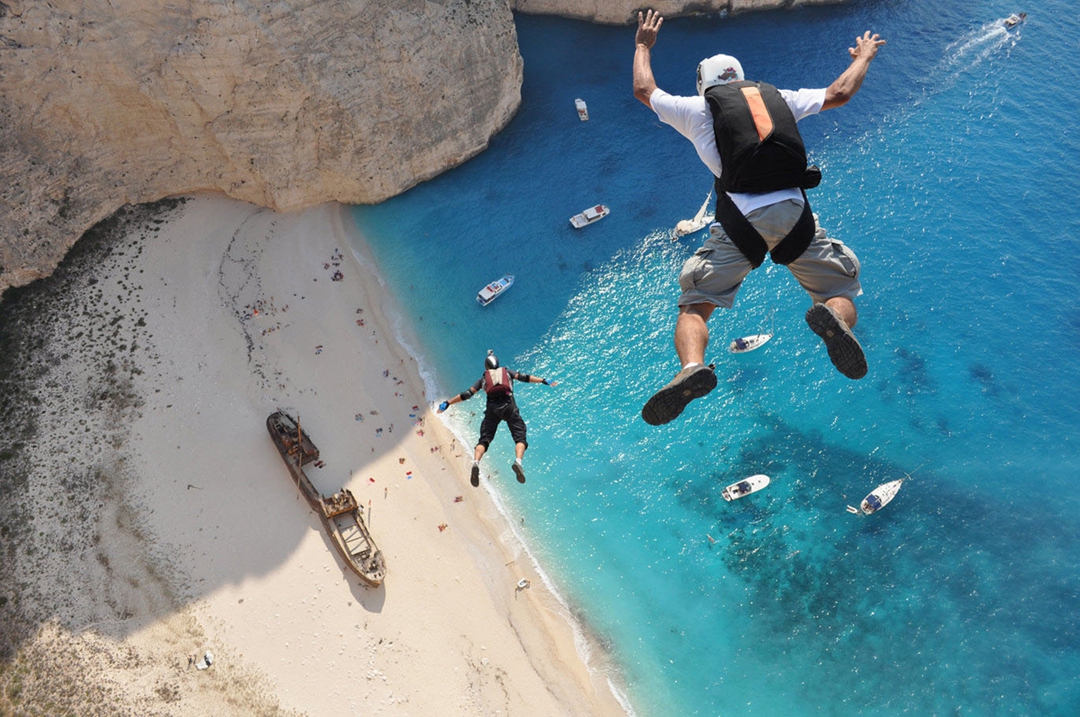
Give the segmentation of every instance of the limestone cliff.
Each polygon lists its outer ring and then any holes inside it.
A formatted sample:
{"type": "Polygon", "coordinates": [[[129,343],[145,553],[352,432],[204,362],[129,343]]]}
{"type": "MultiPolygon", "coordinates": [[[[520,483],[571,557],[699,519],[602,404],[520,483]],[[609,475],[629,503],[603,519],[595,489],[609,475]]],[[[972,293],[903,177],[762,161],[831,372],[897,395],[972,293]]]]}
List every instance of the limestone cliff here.
{"type": "Polygon", "coordinates": [[[233,197],[283,211],[331,200],[353,203],[378,202],[481,152],[519,106],[522,69],[513,19],[507,0],[182,0],[0,0],[0,289],[46,275],[86,229],[124,205],[197,190],[217,190],[233,197]]]}
{"type": "Polygon", "coordinates": [[[638,11],[647,8],[652,8],[666,17],[672,17],[699,14],[737,13],[761,10],[769,10],[806,5],[840,4],[847,0],[654,0],[648,3],[637,0],[510,0],[515,11],[531,14],[547,14],[580,19],[603,24],[625,24],[636,20],[638,11]]]}
{"type": "MultiPolygon", "coordinates": [[[[381,201],[472,157],[508,122],[520,103],[522,68],[511,8],[528,13],[549,13],[607,23],[632,23],[642,2],[623,0],[142,0],[0,0],[0,290],[47,275],[84,231],[122,206],[205,189],[283,211],[323,202],[370,203],[381,201]]],[[[842,0],[658,0],[651,5],[669,16],[764,9],[842,0]]]]}

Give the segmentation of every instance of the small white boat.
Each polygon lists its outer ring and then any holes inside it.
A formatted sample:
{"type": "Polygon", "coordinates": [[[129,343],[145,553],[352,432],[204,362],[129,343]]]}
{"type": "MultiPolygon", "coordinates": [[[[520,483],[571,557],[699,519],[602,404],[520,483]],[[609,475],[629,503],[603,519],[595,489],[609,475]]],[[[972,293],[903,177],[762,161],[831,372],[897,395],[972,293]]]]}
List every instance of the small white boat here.
{"type": "Polygon", "coordinates": [[[477,301],[481,306],[486,306],[512,286],[514,282],[514,275],[505,275],[499,279],[490,283],[478,292],[477,301]]]}
{"type": "Polygon", "coordinates": [[[729,502],[745,496],[762,489],[769,485],[771,479],[767,476],[762,474],[757,474],[726,487],[722,492],[722,497],[729,502]]]}
{"type": "Polygon", "coordinates": [[[579,99],[575,99],[575,105],[580,120],[584,122],[584,121],[588,121],[589,117],[587,108],[586,104],[582,99],[578,98],[579,99]]]}
{"type": "Polygon", "coordinates": [[[736,354],[749,352],[758,349],[770,340],[774,335],[774,331],[771,323],[770,332],[736,338],[729,346],[729,351],[736,354]]]}
{"type": "Polygon", "coordinates": [[[714,214],[707,214],[707,208],[711,198],[711,192],[710,190],[705,201],[693,219],[679,221],[676,225],[675,230],[675,236],[678,237],[698,231],[714,221],[714,214]]]}
{"type": "Polygon", "coordinates": [[[597,205],[587,209],[580,213],[571,217],[570,222],[576,228],[581,228],[597,221],[605,217],[610,213],[610,209],[604,205],[597,205]]]}
{"type": "Polygon", "coordinates": [[[868,494],[860,504],[860,509],[857,509],[852,506],[848,505],[847,510],[854,514],[859,514],[860,510],[863,514],[868,515],[873,513],[879,510],[889,503],[895,497],[905,479],[901,479],[880,485],[868,494]]]}
{"type": "Polygon", "coordinates": [[[1003,24],[1008,28],[1013,27],[1024,21],[1026,17],[1026,13],[1015,13],[1003,20],[1003,24]]]}

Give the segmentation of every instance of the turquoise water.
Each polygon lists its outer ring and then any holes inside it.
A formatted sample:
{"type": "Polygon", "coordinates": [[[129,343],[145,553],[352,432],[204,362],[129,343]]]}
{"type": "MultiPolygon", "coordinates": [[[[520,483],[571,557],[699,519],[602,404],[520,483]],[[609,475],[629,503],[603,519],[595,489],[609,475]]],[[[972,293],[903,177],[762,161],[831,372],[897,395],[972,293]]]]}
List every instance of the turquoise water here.
{"type": "MultiPolygon", "coordinates": [[[[673,225],[696,212],[712,181],[691,146],[631,96],[632,28],[597,27],[554,18],[517,17],[525,69],[522,110],[481,156],[380,206],[355,208],[355,217],[415,335],[438,395],[460,392],[480,375],[485,350],[492,347],[510,367],[562,380],[560,387],[520,386],[519,403],[530,429],[529,482],[521,489],[510,475],[511,441],[503,428],[485,462],[509,510],[567,602],[616,659],[633,709],[640,715],[945,714],[1080,714],[1080,504],[1073,489],[1080,462],[1080,309],[1077,293],[1080,239],[1080,126],[1078,122],[1080,9],[1064,0],[1018,9],[1004,3],[909,0],[665,23],[653,59],[660,87],[691,94],[697,60],[722,50],[738,56],[748,74],[784,87],[825,86],[847,65],[846,49],[865,28],[889,40],[852,103],[799,124],[825,180],[810,196],[823,224],[857,251],[863,265],[858,334],[867,350],[871,373],[858,383],[839,376],[802,318],[809,301],[787,271],[767,264],[748,278],[732,311],[715,313],[711,326],[719,387],[667,427],[648,427],[638,416],[644,401],[679,369],[671,343],[679,267],[703,239],[702,233],[671,242],[673,225]],[[845,511],[874,486],[912,475],[885,511],[863,519],[845,511]],[[754,472],[773,477],[768,489],[730,505],[719,497],[722,487],[754,472]],[[767,328],[774,308],[776,337],[761,350],[738,357],[726,352],[730,339],[767,328]],[[483,310],[473,300],[481,286],[507,272],[518,277],[511,291],[483,310]],[[611,206],[611,216],[581,231],[570,228],[569,216],[599,201],[611,206]],[[999,19],[1025,8],[1031,15],[1021,27],[1005,33],[999,19]],[[586,99],[592,119],[578,122],[573,98],[586,99]]],[[[450,410],[472,442],[483,405],[479,398],[450,410]]]]}

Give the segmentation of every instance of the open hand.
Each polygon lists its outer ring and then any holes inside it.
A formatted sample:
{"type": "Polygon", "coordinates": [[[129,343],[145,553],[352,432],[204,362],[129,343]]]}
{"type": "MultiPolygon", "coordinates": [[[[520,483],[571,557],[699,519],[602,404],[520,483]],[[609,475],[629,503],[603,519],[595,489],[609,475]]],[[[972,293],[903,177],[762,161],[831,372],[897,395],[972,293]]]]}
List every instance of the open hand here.
{"type": "Polygon", "coordinates": [[[876,56],[879,47],[887,43],[886,41],[880,38],[878,34],[872,34],[867,30],[862,36],[856,38],[856,47],[849,49],[849,53],[853,61],[860,58],[870,61],[876,56]]]}
{"type": "Polygon", "coordinates": [[[635,39],[636,44],[643,45],[647,48],[651,49],[655,43],[664,18],[659,14],[650,9],[643,15],[639,10],[638,17],[639,24],[635,39]]]}

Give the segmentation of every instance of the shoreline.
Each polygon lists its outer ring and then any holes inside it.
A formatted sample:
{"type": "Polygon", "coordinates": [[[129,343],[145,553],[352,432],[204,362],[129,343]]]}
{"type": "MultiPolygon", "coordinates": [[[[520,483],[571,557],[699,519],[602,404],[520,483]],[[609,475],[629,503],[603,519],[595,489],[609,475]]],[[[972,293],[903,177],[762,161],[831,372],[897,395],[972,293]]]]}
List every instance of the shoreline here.
{"type": "MultiPolygon", "coordinates": [[[[617,672],[596,638],[588,636],[588,627],[578,621],[522,535],[500,495],[493,487],[493,477],[482,468],[481,488],[489,504],[490,512],[480,517],[492,536],[497,536],[506,558],[516,562],[521,551],[528,560],[530,570],[538,577],[546,592],[541,602],[555,601],[556,607],[541,606],[543,610],[554,614],[552,629],[559,631],[565,626],[571,630],[577,656],[595,678],[603,676],[608,689],[627,715],[635,714],[628,698],[609,674],[617,672]],[[507,544],[506,537],[512,538],[512,544],[507,544]]],[[[442,415],[434,413],[435,402],[441,397],[434,393],[438,388],[432,368],[426,365],[423,353],[414,349],[419,337],[401,335],[409,329],[403,314],[378,271],[377,264],[361,232],[350,215],[346,220],[353,235],[359,238],[359,246],[351,246],[355,258],[374,284],[387,291],[386,298],[381,301],[380,314],[392,329],[392,333],[399,347],[414,358],[418,378],[425,396],[429,397],[430,425],[437,426],[447,433],[438,437],[437,444],[445,447],[448,441],[456,449],[446,456],[464,490],[476,492],[468,483],[468,467],[471,462],[471,451],[475,438],[470,438],[462,419],[448,413],[442,415]]]]}
{"type": "MultiPolygon", "coordinates": [[[[103,307],[90,321],[89,336],[59,327],[59,371],[77,366],[95,372],[79,342],[113,333],[105,374],[125,373],[129,405],[102,456],[100,441],[64,443],[65,460],[93,464],[83,498],[89,544],[75,547],[76,571],[54,554],[31,571],[29,558],[72,527],[53,527],[14,565],[17,576],[32,580],[25,603],[59,591],[66,597],[44,600],[13,660],[19,665],[31,656],[64,654],[76,674],[71,702],[104,690],[112,703],[179,714],[229,703],[236,713],[329,714],[345,709],[377,708],[387,714],[456,713],[628,714],[610,679],[611,665],[585,647],[581,631],[489,494],[469,487],[461,442],[432,412],[419,366],[394,333],[395,309],[375,266],[355,258],[349,236],[360,235],[340,204],[281,215],[211,194],[181,199],[182,208],[134,227],[117,242],[116,262],[95,271],[81,303],[103,307]],[[386,556],[389,573],[382,587],[371,590],[343,569],[317,519],[302,500],[264,429],[265,416],[280,407],[297,412],[328,466],[308,475],[324,495],[348,486],[363,505],[375,540],[386,556]],[[135,654],[137,667],[98,658],[103,654],[135,654]],[[215,662],[207,671],[191,667],[209,649],[215,662]]],[[[25,514],[38,518],[42,497],[64,487],[62,463],[32,469],[25,514]]],[[[77,419],[111,426],[91,397],[80,396],[85,414],[61,405],[48,436],[77,419]]],[[[57,442],[46,438],[27,448],[30,465],[57,442]]],[[[56,391],[50,402],[73,400],[72,386],[56,391]]]]}

